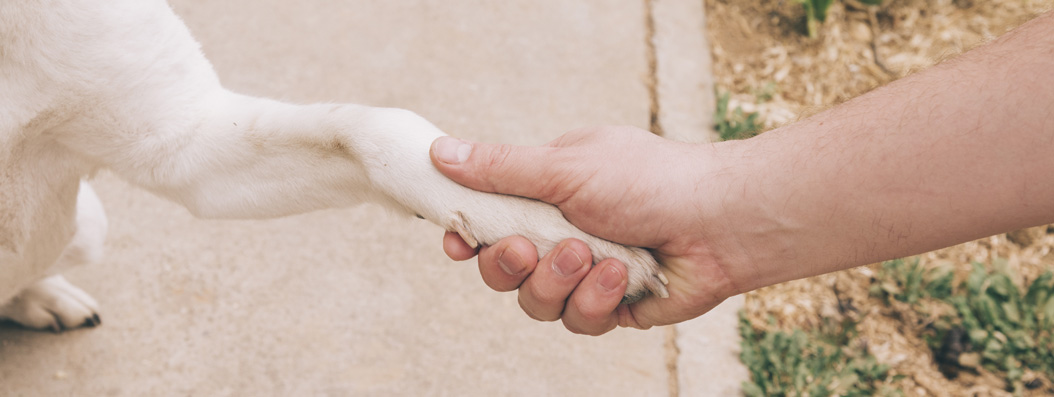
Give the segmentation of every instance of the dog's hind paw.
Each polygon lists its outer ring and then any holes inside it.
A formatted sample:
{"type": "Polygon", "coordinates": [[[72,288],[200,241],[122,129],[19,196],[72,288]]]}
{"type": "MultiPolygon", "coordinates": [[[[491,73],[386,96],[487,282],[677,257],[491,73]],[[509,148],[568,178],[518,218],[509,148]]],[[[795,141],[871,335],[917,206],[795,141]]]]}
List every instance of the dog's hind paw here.
{"type": "Polygon", "coordinates": [[[97,310],[98,305],[92,297],[82,290],[71,284],[60,275],[54,275],[36,282],[24,290],[8,302],[0,306],[0,319],[8,319],[28,328],[57,332],[78,327],[93,327],[101,323],[97,310]]]}

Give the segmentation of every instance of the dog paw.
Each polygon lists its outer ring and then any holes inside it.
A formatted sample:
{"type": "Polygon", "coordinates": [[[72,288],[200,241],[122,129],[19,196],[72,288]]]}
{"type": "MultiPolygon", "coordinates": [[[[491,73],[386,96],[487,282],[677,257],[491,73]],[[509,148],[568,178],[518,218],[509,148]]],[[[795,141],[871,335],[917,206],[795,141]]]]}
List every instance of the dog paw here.
{"type": "Polygon", "coordinates": [[[8,319],[28,328],[60,332],[64,330],[80,327],[93,327],[102,323],[97,312],[97,303],[92,297],[82,290],[72,285],[60,275],[54,275],[43,279],[28,287],[10,301],[0,306],[0,319],[8,319]]]}
{"type": "Polygon", "coordinates": [[[443,134],[438,128],[414,113],[395,109],[376,109],[365,130],[381,133],[391,139],[380,139],[370,143],[369,151],[363,154],[363,163],[372,187],[383,193],[381,202],[434,223],[449,231],[457,232],[469,246],[491,245],[506,237],[517,235],[525,237],[536,246],[540,257],[551,251],[559,242],[569,238],[578,238],[591,248],[594,265],[605,259],[614,258],[624,263],[628,270],[628,287],[622,302],[630,303],[640,300],[650,292],[660,297],[668,297],[667,280],[654,257],[647,250],[617,244],[588,234],[570,224],[556,207],[540,201],[519,197],[475,191],[456,183],[440,173],[434,166],[428,154],[433,141],[443,134]]]}
{"type": "Polygon", "coordinates": [[[485,203],[475,208],[453,211],[440,225],[459,234],[464,241],[473,247],[493,244],[502,238],[513,235],[523,235],[536,246],[540,257],[552,250],[561,241],[568,238],[576,238],[585,242],[591,248],[594,265],[605,259],[614,258],[624,263],[628,271],[628,286],[621,303],[634,303],[644,298],[649,292],[663,298],[670,296],[666,287],[668,280],[653,255],[644,249],[622,245],[587,234],[569,223],[556,207],[536,201],[506,196],[489,196],[485,203]]]}

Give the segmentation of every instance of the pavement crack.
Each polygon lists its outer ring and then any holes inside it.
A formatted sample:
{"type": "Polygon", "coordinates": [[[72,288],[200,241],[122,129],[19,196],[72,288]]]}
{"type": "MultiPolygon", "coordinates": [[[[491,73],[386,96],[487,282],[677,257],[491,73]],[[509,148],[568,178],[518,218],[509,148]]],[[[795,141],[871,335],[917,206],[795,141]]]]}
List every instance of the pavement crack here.
{"type": "Polygon", "coordinates": [[[669,393],[671,397],[679,397],[680,391],[678,373],[678,363],[680,354],[680,350],[677,344],[677,329],[675,325],[670,325],[666,327],[664,343],[664,350],[668,375],[669,393]]]}
{"type": "Polygon", "coordinates": [[[646,46],[646,56],[648,72],[645,79],[645,83],[650,102],[650,113],[649,130],[655,134],[660,136],[664,135],[662,126],[659,119],[660,109],[660,104],[658,92],[658,65],[656,47],[655,43],[656,37],[655,20],[653,10],[653,6],[654,0],[644,0],[645,12],[646,46]]]}

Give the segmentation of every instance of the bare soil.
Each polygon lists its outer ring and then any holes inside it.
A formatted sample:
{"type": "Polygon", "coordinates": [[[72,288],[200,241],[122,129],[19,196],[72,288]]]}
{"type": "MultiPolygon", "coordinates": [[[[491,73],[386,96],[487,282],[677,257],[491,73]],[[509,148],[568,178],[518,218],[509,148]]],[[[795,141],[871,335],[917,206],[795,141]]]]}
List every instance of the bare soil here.
{"type": "MultiPolygon", "coordinates": [[[[758,111],[769,128],[793,121],[859,95],[885,83],[940,62],[994,38],[1054,7],[1054,0],[888,0],[879,7],[869,7],[850,0],[833,4],[817,39],[806,36],[804,11],[797,1],[729,0],[705,0],[709,38],[713,49],[715,81],[720,90],[732,92],[731,108],[741,106],[747,111],[758,111]],[[758,95],[768,95],[772,98],[758,104],[758,95]]],[[[823,318],[849,316],[859,319],[860,342],[882,362],[893,366],[893,373],[906,376],[896,384],[908,395],[965,396],[1009,395],[1002,376],[984,371],[962,372],[952,380],[941,374],[926,343],[919,336],[919,325],[927,323],[906,306],[889,306],[867,293],[878,268],[874,265],[768,287],[746,295],[747,316],[758,329],[768,328],[770,316],[777,320],[775,327],[785,329],[817,327],[823,318]],[[846,302],[851,302],[852,310],[846,311],[846,302]]],[[[989,263],[995,258],[1003,258],[1018,274],[1020,283],[1054,267],[1054,229],[1044,226],[991,237],[921,255],[921,262],[928,266],[953,266],[960,278],[969,272],[971,261],[989,263]]],[[[1026,378],[1041,386],[1028,390],[1026,395],[1053,395],[1054,385],[1040,374],[1027,373],[1026,378]]]]}

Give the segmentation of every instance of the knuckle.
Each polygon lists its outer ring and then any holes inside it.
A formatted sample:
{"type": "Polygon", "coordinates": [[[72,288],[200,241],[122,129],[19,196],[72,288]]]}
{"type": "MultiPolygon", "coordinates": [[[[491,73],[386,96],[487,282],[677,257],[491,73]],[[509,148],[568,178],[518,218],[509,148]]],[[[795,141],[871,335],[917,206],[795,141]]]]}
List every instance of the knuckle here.
{"type": "Polygon", "coordinates": [[[593,336],[599,336],[609,331],[601,326],[583,326],[573,321],[565,321],[563,322],[565,329],[575,334],[593,336]]]}
{"type": "Polygon", "coordinates": [[[597,323],[605,321],[610,315],[610,313],[605,313],[597,310],[589,309],[583,311],[581,307],[579,310],[579,314],[582,319],[588,322],[597,323]]]}
{"type": "Polygon", "coordinates": [[[571,312],[575,314],[564,319],[564,326],[570,331],[577,334],[596,336],[601,335],[615,328],[617,324],[611,313],[601,313],[586,311],[582,311],[582,305],[576,304],[571,312]]]}
{"type": "Polygon", "coordinates": [[[515,290],[518,286],[515,281],[502,280],[500,277],[487,277],[485,274],[483,278],[485,283],[485,284],[493,290],[499,292],[509,292],[515,290]]]}
{"type": "Polygon", "coordinates": [[[611,329],[615,328],[619,323],[617,315],[614,311],[608,310],[602,307],[596,307],[576,303],[575,306],[576,319],[585,324],[592,324],[589,328],[595,332],[604,333],[611,329]],[[600,331],[595,331],[599,329],[603,329],[600,331]]]}
{"type": "Polygon", "coordinates": [[[567,320],[569,319],[564,319],[563,326],[569,331],[575,334],[584,335],[582,334],[587,334],[583,328],[579,326],[576,322],[567,320]]]}
{"type": "Polygon", "coordinates": [[[487,184],[487,188],[493,190],[497,184],[492,178],[501,176],[511,171],[509,167],[514,167],[511,160],[513,149],[512,145],[502,144],[496,144],[491,147],[478,165],[489,172],[483,174],[488,176],[484,178],[484,182],[487,184]]]}
{"type": "Polygon", "coordinates": [[[524,312],[529,317],[537,321],[549,322],[558,320],[561,317],[559,312],[552,314],[544,310],[538,310],[535,304],[532,304],[529,299],[525,297],[522,290],[521,291],[518,300],[519,305],[524,312]]]}
{"type": "Polygon", "coordinates": [[[534,302],[546,307],[558,305],[562,307],[566,302],[567,298],[566,294],[560,294],[559,292],[542,286],[536,283],[529,284],[526,292],[530,294],[534,302]]]}

